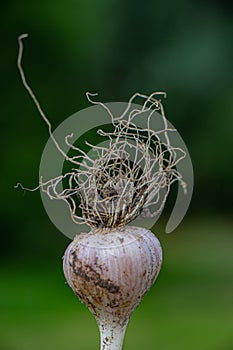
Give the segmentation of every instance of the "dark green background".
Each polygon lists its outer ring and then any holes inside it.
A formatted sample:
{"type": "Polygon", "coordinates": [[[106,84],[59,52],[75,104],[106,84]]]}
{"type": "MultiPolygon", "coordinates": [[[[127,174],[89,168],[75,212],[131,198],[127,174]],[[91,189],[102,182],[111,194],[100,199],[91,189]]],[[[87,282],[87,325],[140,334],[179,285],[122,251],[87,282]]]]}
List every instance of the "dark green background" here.
{"type": "Polygon", "coordinates": [[[101,101],[127,101],[134,92],[149,93],[158,90],[167,92],[168,98],[164,102],[167,117],[181,134],[190,152],[194,167],[195,185],[192,203],[183,223],[170,236],[163,233],[167,214],[153,230],[162,242],[164,253],[164,264],[157,283],[134,314],[126,336],[124,349],[193,350],[233,350],[233,261],[232,257],[233,237],[232,203],[233,95],[232,69],[233,51],[232,39],[233,31],[231,5],[226,1],[204,1],[184,0],[174,1],[102,0],[73,1],[9,1],[1,4],[1,156],[1,187],[2,191],[1,214],[0,350],[98,349],[98,334],[94,319],[67,287],[62,273],[61,258],[69,240],[56,230],[44,211],[38,192],[24,194],[12,187],[19,181],[29,187],[37,186],[40,158],[48,136],[47,130],[22,85],[16,68],[17,46],[17,36],[25,31],[31,35],[25,42],[24,66],[28,78],[55,129],[68,116],[89,105],[85,98],[85,91],[98,92],[101,101]]]}

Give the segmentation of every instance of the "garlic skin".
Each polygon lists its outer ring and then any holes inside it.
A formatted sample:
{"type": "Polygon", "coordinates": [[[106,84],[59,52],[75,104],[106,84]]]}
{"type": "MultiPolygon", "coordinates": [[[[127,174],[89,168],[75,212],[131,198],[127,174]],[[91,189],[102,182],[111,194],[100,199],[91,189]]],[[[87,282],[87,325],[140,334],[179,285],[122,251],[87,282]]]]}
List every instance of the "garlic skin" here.
{"type": "Polygon", "coordinates": [[[64,274],[69,285],[81,301],[83,301],[96,318],[98,324],[101,336],[101,350],[120,350],[122,346],[125,330],[131,315],[146,293],[151,287],[155,281],[159,273],[162,262],[162,250],[158,239],[148,229],[132,226],[125,226],[121,228],[114,228],[103,230],[93,230],[88,233],[78,234],[68,247],[65,253],[63,263],[64,274]]]}

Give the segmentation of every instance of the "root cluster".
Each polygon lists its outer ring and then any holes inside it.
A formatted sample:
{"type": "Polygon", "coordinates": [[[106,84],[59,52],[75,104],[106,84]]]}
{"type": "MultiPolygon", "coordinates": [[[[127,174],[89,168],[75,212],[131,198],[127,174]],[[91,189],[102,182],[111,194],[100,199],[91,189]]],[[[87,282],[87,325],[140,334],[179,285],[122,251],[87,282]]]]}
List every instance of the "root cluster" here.
{"type": "Polygon", "coordinates": [[[93,99],[96,94],[87,93],[87,98],[91,103],[100,105],[108,112],[113,131],[109,132],[99,129],[98,134],[102,136],[105,141],[104,145],[92,145],[86,140],[86,144],[92,148],[92,156],[70,142],[73,135],[67,135],[64,142],[73,150],[74,156],[70,157],[64,152],[53,136],[50,123],[41,108],[35,96],[26,81],[21,64],[22,50],[22,39],[26,36],[22,36],[19,40],[20,48],[18,62],[18,66],[21,76],[24,85],[33,99],[41,115],[49,127],[49,132],[57,148],[68,162],[72,163],[72,170],[55,178],[45,182],[41,179],[38,187],[52,199],[65,201],[69,208],[72,220],[78,224],[85,223],[93,227],[106,228],[124,226],[139,216],[146,217],[154,217],[162,210],[173,182],[179,181],[185,191],[186,187],[181,174],[176,170],[176,166],[186,155],[182,149],[171,145],[169,134],[176,130],[169,128],[161,101],[158,97],[165,94],[156,92],[148,96],[137,93],[131,97],[125,110],[120,117],[115,117],[106,105],[93,99]],[[159,116],[162,121],[162,127],[158,130],[152,130],[151,121],[159,116]],[[136,123],[137,117],[146,118],[145,128],[139,128],[136,123]],[[142,98],[143,104],[134,109],[134,102],[136,98],[142,98]]]}

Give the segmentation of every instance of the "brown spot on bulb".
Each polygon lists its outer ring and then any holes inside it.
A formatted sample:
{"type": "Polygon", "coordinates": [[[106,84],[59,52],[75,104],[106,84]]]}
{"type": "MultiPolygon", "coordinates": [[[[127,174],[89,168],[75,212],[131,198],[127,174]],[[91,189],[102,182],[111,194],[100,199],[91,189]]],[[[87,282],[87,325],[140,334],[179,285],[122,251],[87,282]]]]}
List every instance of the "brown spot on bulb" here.
{"type": "Polygon", "coordinates": [[[93,282],[95,286],[99,286],[99,287],[107,289],[108,291],[109,292],[114,294],[119,292],[119,286],[118,286],[113,283],[112,283],[110,279],[105,279],[101,277],[100,273],[99,273],[92,267],[82,262],[78,259],[75,251],[73,251],[72,254],[72,260],[70,263],[70,265],[74,274],[88,282],[93,282]]]}

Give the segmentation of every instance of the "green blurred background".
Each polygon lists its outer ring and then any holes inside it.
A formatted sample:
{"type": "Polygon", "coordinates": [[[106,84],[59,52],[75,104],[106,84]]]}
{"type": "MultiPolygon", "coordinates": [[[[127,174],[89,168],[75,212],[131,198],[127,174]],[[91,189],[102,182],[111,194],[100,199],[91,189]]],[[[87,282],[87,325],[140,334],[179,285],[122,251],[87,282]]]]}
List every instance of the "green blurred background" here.
{"type": "Polygon", "coordinates": [[[22,85],[16,68],[17,46],[17,36],[25,31],[31,35],[25,42],[24,66],[29,80],[55,129],[66,117],[87,106],[85,91],[98,92],[102,101],[126,101],[136,91],[147,93],[158,90],[167,92],[168,98],[164,103],[167,116],[181,134],[189,150],[193,163],[195,179],[194,197],[186,217],[173,234],[165,235],[164,229],[169,210],[153,230],[162,242],[164,253],[164,265],[157,282],[133,316],[126,335],[124,349],[193,350],[233,350],[233,250],[232,187],[233,168],[232,161],[233,137],[233,85],[232,76],[233,44],[232,5],[227,1],[196,1],[192,0],[164,1],[113,0],[59,1],[52,0],[10,1],[1,3],[1,131],[2,168],[1,187],[2,192],[1,223],[0,350],[99,349],[98,331],[94,319],[89,312],[76,298],[66,284],[62,272],[62,255],[70,240],[56,230],[43,209],[39,193],[25,193],[12,187],[19,181],[29,187],[37,186],[40,158],[48,136],[47,130],[22,85]]]}

